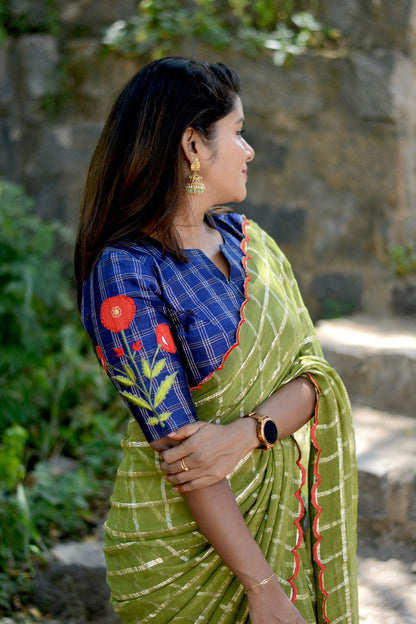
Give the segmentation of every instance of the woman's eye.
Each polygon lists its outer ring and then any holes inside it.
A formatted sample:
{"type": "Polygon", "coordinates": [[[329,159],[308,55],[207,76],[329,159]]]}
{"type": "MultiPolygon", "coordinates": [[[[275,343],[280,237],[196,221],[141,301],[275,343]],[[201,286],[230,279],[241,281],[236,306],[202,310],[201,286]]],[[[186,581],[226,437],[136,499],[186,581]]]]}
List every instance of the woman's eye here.
{"type": "Polygon", "coordinates": [[[237,133],[239,136],[243,136],[245,134],[246,130],[245,128],[241,128],[241,129],[237,131],[237,133]]]}

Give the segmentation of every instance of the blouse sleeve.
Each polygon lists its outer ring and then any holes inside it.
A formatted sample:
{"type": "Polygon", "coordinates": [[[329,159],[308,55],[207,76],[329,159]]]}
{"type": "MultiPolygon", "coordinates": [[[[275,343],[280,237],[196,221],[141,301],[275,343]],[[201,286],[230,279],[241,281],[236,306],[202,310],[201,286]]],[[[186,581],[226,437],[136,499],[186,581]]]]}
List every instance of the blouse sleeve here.
{"type": "Polygon", "coordinates": [[[161,290],[153,268],[152,258],[145,254],[136,256],[123,249],[113,248],[105,251],[91,274],[84,284],[82,314],[83,323],[92,340],[98,356],[108,375],[141,427],[146,438],[149,442],[160,438],[188,423],[197,421],[196,412],[190,391],[186,372],[176,346],[172,330],[163,303],[161,290]]]}

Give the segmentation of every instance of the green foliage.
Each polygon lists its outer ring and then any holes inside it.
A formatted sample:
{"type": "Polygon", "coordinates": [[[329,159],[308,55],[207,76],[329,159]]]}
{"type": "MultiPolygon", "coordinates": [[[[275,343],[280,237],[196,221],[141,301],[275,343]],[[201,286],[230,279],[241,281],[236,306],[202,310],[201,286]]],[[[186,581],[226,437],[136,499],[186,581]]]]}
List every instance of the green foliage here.
{"type": "Polygon", "coordinates": [[[393,268],[394,273],[398,276],[404,278],[412,274],[416,274],[416,242],[410,241],[403,245],[397,244],[391,248],[390,252],[392,260],[393,268]]]}
{"type": "Polygon", "coordinates": [[[74,333],[73,304],[59,263],[55,257],[55,235],[65,233],[61,226],[42,222],[32,211],[32,203],[19,187],[2,181],[0,187],[0,336],[2,347],[2,357],[0,363],[0,402],[2,414],[0,434],[9,426],[17,422],[28,429],[37,422],[43,410],[48,410],[52,405],[54,414],[59,410],[65,387],[65,379],[68,374],[67,358],[70,340],[68,334],[74,333]]]}
{"type": "Polygon", "coordinates": [[[12,496],[0,488],[0,614],[9,613],[13,596],[19,596],[21,600],[30,594],[31,582],[32,563],[29,537],[30,533],[27,529],[27,518],[19,503],[20,496],[12,496]]]}
{"type": "Polygon", "coordinates": [[[32,554],[39,551],[38,544],[42,544],[31,518],[25,490],[22,484],[22,480],[25,476],[24,457],[24,446],[28,431],[16,424],[5,431],[0,446],[0,614],[9,610],[11,597],[16,594],[22,599],[30,593],[31,583],[31,576],[33,569],[32,554]]]}
{"type": "Polygon", "coordinates": [[[5,431],[2,442],[0,445],[0,483],[9,491],[14,491],[25,476],[25,472],[23,464],[24,448],[28,433],[24,428],[16,424],[5,431]]]}
{"type": "Polygon", "coordinates": [[[137,12],[130,20],[118,20],[107,29],[103,41],[108,50],[116,51],[121,54],[131,56],[143,54],[150,54],[155,58],[165,55],[185,37],[189,39],[197,39],[219,48],[230,47],[250,53],[266,48],[273,50],[274,61],[280,65],[284,63],[292,56],[302,51],[307,47],[321,47],[335,44],[339,33],[325,29],[312,17],[311,13],[299,10],[304,6],[313,3],[296,0],[259,0],[253,3],[246,0],[191,0],[178,6],[177,0],[139,0],[137,12]]]}
{"type": "Polygon", "coordinates": [[[125,408],[121,408],[114,389],[100,371],[89,342],[78,320],[71,284],[57,255],[57,247],[68,239],[68,231],[60,224],[46,222],[34,214],[32,202],[20,187],[0,179],[0,337],[2,348],[0,359],[0,615],[11,610],[14,596],[19,596],[20,603],[29,596],[34,557],[39,557],[57,536],[81,536],[97,523],[97,514],[102,514],[103,499],[108,497],[109,482],[117,466],[121,424],[126,418],[125,408]]]}
{"type": "Polygon", "coordinates": [[[42,5],[28,11],[28,7],[23,2],[22,6],[12,0],[0,0],[0,42],[7,36],[17,36],[28,33],[48,33],[55,36],[60,33],[60,28],[56,4],[56,0],[44,0],[42,5]]]}
{"type": "Polygon", "coordinates": [[[92,496],[97,492],[98,482],[90,479],[84,469],[68,470],[62,472],[54,470],[54,463],[39,462],[34,469],[32,476],[34,483],[27,491],[29,507],[32,511],[32,521],[41,535],[45,537],[46,543],[51,543],[54,537],[73,537],[83,533],[91,517],[88,500],[92,496]],[[75,508],[76,513],[72,513],[75,508]]]}

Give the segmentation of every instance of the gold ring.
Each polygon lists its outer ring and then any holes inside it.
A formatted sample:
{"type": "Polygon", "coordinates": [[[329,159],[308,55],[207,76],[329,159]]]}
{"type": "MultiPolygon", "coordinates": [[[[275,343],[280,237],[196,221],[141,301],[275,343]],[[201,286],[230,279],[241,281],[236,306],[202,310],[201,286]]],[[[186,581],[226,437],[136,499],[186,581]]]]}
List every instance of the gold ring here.
{"type": "Polygon", "coordinates": [[[189,469],[189,468],[185,463],[184,458],[181,458],[180,463],[181,467],[183,471],[188,471],[189,469]]]}

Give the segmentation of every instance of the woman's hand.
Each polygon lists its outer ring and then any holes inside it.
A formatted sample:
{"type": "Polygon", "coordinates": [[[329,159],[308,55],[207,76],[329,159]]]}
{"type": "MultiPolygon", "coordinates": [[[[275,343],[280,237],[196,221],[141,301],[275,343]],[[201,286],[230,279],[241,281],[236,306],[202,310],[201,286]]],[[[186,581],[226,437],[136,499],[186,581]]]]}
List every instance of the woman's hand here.
{"type": "MultiPolygon", "coordinates": [[[[219,482],[233,471],[240,460],[259,445],[256,430],[256,421],[251,418],[240,418],[226,425],[218,425],[199,421],[185,426],[162,439],[151,443],[152,447],[161,454],[161,467],[167,474],[167,478],[181,493],[190,492],[219,482]]],[[[302,377],[289,381],[256,408],[257,413],[266,414],[274,420],[277,425],[280,439],[290,435],[303,426],[313,415],[316,401],[315,390],[309,379],[302,377]]]]}
{"type": "Polygon", "coordinates": [[[274,579],[265,585],[256,587],[247,591],[250,619],[251,624],[307,624],[293,604],[283,591],[276,576],[274,579]]]}
{"type": "Polygon", "coordinates": [[[192,491],[219,482],[233,471],[240,460],[259,444],[256,433],[256,422],[250,418],[243,418],[226,425],[219,425],[203,422],[199,422],[187,425],[168,436],[177,445],[161,452],[161,469],[167,473],[167,479],[182,493],[192,491]]]}

